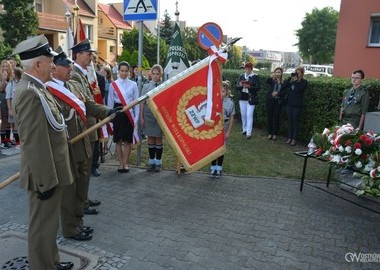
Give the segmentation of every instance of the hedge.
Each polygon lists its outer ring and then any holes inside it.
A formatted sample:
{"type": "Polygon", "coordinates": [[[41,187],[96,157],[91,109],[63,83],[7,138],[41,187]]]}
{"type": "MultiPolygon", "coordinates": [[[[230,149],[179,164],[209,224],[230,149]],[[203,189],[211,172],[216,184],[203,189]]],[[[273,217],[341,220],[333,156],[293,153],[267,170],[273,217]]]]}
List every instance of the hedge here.
{"type": "MultiPolygon", "coordinates": [[[[305,94],[304,101],[304,109],[302,113],[299,136],[298,141],[308,142],[314,133],[318,132],[322,132],[325,127],[331,127],[338,124],[340,105],[344,90],[352,86],[349,78],[321,77],[314,78],[308,76],[308,87],[305,94]]],[[[264,81],[270,76],[269,72],[260,72],[258,74],[261,88],[258,94],[259,98],[259,105],[255,106],[254,127],[266,130],[266,126],[267,118],[265,102],[265,95],[268,88],[264,81]]],[[[363,83],[369,91],[370,99],[369,111],[377,111],[377,107],[379,102],[380,84],[380,80],[365,79],[363,83]]],[[[240,118],[240,114],[238,100],[239,96],[236,89],[236,81],[243,70],[223,70],[224,77],[231,82],[231,91],[235,105],[237,118],[240,118]]],[[[286,108],[283,105],[280,123],[280,135],[286,136],[287,126],[286,108]]],[[[285,75],[285,78],[290,75],[285,75]]]]}

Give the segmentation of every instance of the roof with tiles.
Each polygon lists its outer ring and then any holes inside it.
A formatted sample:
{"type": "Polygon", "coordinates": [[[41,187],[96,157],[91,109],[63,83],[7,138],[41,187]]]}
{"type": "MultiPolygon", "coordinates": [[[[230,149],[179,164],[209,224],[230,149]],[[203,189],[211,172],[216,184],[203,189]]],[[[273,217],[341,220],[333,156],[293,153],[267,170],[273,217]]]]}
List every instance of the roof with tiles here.
{"type": "Polygon", "coordinates": [[[126,29],[132,29],[132,26],[128,23],[124,21],[122,16],[116,9],[113,5],[100,4],[99,2],[98,6],[105,14],[110,20],[117,28],[126,29]]]}
{"type": "MultiPolygon", "coordinates": [[[[84,0],[77,0],[77,4],[79,8],[79,14],[80,16],[95,17],[96,15],[95,13],[90,7],[84,0]]],[[[73,8],[75,5],[75,0],[62,0],[66,5],[66,1],[67,2],[70,8],[70,10],[73,14],[73,8]]]]}

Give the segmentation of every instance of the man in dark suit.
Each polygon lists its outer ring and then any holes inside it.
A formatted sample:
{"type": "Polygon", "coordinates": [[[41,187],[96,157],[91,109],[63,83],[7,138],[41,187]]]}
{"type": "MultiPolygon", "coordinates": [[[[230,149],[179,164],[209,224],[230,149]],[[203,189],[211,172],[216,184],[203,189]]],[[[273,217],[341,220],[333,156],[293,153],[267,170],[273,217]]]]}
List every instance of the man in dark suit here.
{"type": "Polygon", "coordinates": [[[29,200],[28,262],[30,270],[53,269],[73,269],[73,262],[59,263],[60,258],[56,241],[59,224],[62,191],[62,187],[73,183],[73,168],[69,154],[69,147],[67,142],[66,127],[64,119],[54,98],[46,88],[45,83],[51,79],[51,74],[55,68],[53,58],[56,54],[50,47],[48,41],[44,35],[40,35],[21,42],[16,47],[14,53],[19,55],[24,72],[15,90],[15,94],[12,104],[12,109],[15,115],[21,142],[21,169],[20,174],[21,186],[28,191],[29,200]]]}

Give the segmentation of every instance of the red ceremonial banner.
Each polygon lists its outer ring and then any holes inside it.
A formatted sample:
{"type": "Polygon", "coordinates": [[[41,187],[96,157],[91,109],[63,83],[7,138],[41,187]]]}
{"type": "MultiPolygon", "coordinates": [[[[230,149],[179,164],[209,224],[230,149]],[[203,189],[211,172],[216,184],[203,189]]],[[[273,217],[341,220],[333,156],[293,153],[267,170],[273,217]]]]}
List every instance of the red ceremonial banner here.
{"type": "Polygon", "coordinates": [[[181,76],[181,80],[175,80],[167,85],[163,90],[152,94],[147,102],[163,130],[165,135],[187,171],[191,172],[201,168],[224,153],[225,149],[224,143],[225,137],[223,128],[224,124],[221,91],[221,68],[218,61],[213,61],[209,67],[209,61],[203,61],[198,63],[194,69],[189,68],[189,72],[181,76]],[[205,119],[207,103],[207,82],[209,74],[208,70],[210,66],[212,70],[212,106],[210,119],[205,119]]]}

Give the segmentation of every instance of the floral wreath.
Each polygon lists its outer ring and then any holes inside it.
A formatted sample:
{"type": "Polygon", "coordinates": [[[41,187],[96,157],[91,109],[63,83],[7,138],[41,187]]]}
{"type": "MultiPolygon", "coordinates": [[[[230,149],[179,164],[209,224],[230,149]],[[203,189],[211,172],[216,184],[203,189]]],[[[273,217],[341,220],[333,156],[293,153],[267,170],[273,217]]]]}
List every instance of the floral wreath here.
{"type": "Polygon", "coordinates": [[[322,133],[317,133],[311,138],[316,146],[315,155],[318,157],[326,158],[331,162],[339,166],[344,167],[352,166],[353,167],[364,175],[361,179],[363,188],[358,190],[355,194],[360,195],[365,193],[380,197],[380,136],[372,132],[366,132],[354,129],[351,124],[345,124],[347,125],[338,126],[330,130],[330,129],[325,128],[322,133]]]}

